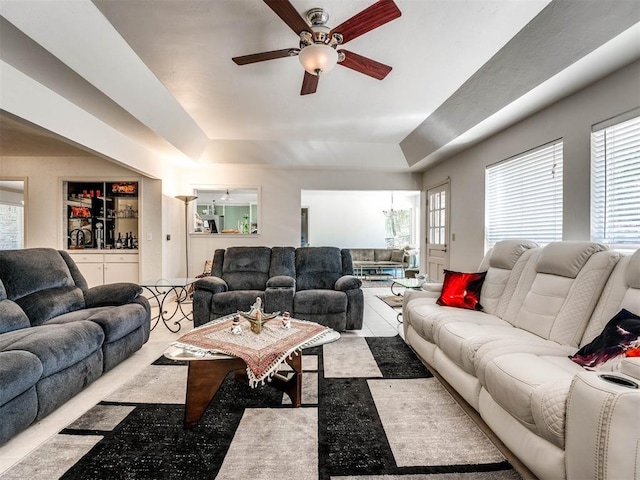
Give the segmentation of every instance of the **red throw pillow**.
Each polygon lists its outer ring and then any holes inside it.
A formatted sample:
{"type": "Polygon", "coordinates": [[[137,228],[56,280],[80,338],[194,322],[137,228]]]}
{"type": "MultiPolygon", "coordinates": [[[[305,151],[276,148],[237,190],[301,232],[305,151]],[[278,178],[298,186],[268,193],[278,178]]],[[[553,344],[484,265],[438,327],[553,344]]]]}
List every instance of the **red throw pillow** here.
{"type": "Polygon", "coordinates": [[[483,308],[480,303],[480,292],[487,272],[469,273],[464,273],[444,270],[445,275],[441,294],[436,303],[440,305],[476,310],[482,310],[483,308]]]}
{"type": "Polygon", "coordinates": [[[622,308],[607,324],[601,333],[588,344],[584,346],[574,355],[569,358],[586,369],[590,370],[611,371],[619,370],[621,362],[626,352],[631,352],[625,356],[634,356],[633,350],[640,348],[640,317],[622,308]]]}

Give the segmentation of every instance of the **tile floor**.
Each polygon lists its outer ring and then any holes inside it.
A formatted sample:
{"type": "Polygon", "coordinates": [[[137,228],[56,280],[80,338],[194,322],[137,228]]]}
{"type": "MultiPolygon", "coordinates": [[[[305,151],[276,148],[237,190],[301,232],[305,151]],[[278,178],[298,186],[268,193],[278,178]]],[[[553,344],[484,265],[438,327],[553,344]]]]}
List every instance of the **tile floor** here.
{"type": "MultiPolygon", "coordinates": [[[[150,340],[138,352],[106,374],[51,414],[19,434],[0,448],[0,475],[49,438],[65,427],[107,396],[113,391],[143,370],[160,356],[169,343],[188,330],[189,324],[183,321],[183,327],[179,333],[171,333],[161,324],[151,332],[150,340]]],[[[398,310],[394,310],[375,296],[378,295],[391,295],[390,287],[363,288],[365,302],[364,323],[362,330],[347,332],[343,335],[350,336],[393,336],[402,333],[402,326],[397,320],[398,310]]]]}

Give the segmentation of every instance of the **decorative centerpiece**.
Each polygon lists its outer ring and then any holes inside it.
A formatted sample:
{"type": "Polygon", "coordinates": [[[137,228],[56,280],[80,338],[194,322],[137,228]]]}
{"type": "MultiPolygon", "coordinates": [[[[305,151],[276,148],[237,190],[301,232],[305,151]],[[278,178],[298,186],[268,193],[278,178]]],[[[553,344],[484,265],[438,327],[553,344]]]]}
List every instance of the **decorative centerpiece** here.
{"type": "Polygon", "coordinates": [[[262,330],[262,326],[279,315],[280,311],[268,314],[264,313],[262,306],[262,299],[258,296],[255,303],[251,307],[250,311],[246,312],[238,311],[239,316],[240,315],[249,321],[251,325],[251,329],[254,333],[259,334],[262,330]]]}

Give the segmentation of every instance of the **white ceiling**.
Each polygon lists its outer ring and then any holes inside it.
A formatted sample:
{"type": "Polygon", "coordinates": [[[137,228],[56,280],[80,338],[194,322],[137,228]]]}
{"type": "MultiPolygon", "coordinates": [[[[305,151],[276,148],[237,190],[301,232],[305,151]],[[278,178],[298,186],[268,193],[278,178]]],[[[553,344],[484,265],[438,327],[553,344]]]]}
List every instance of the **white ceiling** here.
{"type": "MultiPolygon", "coordinates": [[[[19,118],[28,110],[15,99],[8,100],[15,69],[124,136],[128,142],[170,158],[182,157],[201,162],[257,164],[293,167],[371,169],[394,171],[417,171],[448,154],[494,132],[563,96],[640,57],[640,3],[636,0],[552,2],[548,0],[395,0],[403,16],[348,43],[344,48],[394,67],[385,80],[379,81],[339,66],[320,80],[316,95],[299,96],[304,71],[296,58],[285,58],[238,67],[231,57],[298,46],[297,36],[260,0],[30,0],[0,0],[3,45],[0,54],[6,72],[2,109],[19,118]],[[607,43],[617,40],[615,55],[603,53],[607,43]],[[510,79],[505,86],[492,81],[497,72],[510,79]],[[555,89],[544,88],[546,83],[556,81],[555,89]]],[[[320,5],[330,12],[329,26],[336,26],[372,4],[373,0],[290,0],[300,13],[320,5]]],[[[122,162],[128,161],[68,133],[57,118],[41,122],[24,118],[90,150],[122,162]]]]}

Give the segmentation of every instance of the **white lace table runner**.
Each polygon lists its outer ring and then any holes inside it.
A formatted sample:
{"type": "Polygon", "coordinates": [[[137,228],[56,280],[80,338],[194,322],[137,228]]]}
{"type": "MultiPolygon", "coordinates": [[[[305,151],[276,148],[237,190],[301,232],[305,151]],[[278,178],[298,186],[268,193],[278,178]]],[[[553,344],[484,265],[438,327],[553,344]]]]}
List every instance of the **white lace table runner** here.
{"type": "Polygon", "coordinates": [[[331,332],[330,328],[311,322],[291,319],[289,328],[283,328],[280,316],[263,325],[261,334],[257,334],[251,331],[249,321],[241,318],[240,325],[242,333],[238,335],[231,332],[233,319],[233,314],[197,328],[179,338],[173,345],[192,351],[206,353],[220,353],[241,358],[247,365],[247,373],[251,387],[255,387],[273,375],[284,361],[293,354],[299,354],[302,348],[331,332]]]}

